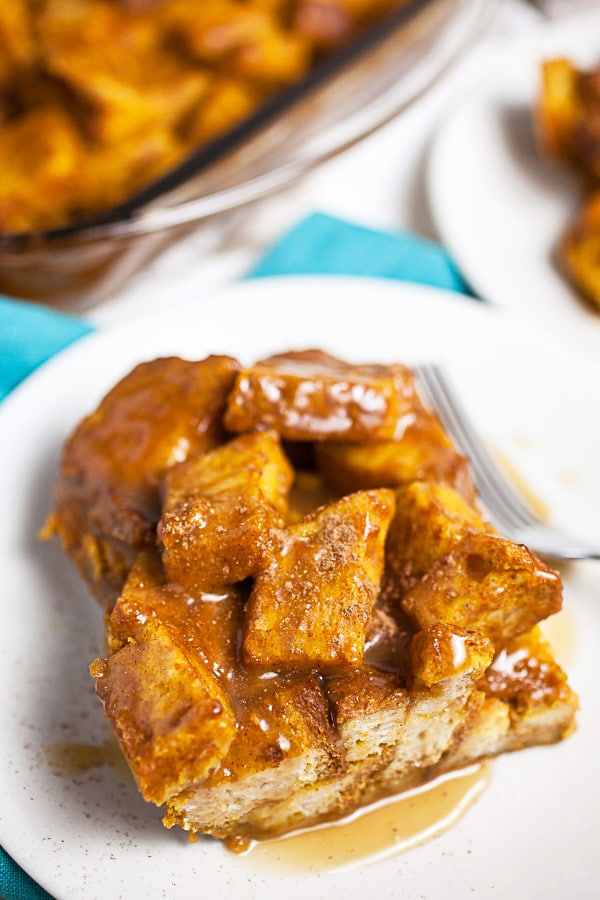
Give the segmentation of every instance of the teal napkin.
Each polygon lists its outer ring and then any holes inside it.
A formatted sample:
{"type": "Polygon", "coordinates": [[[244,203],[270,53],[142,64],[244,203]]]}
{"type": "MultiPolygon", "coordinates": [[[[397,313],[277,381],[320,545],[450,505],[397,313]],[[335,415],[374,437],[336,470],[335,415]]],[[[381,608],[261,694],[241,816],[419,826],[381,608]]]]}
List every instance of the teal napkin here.
{"type": "MultiPolygon", "coordinates": [[[[383,277],[429,285],[469,294],[468,288],[446,251],[438,244],[409,233],[381,232],[316,212],[301,222],[273,245],[249,273],[247,277],[261,277],[277,275],[328,274],[383,277]]],[[[0,298],[0,400],[4,397],[31,372],[56,353],[94,329],[83,319],[67,315],[28,303],[0,298]]],[[[50,895],[31,880],[0,847],[0,900],[51,900],[50,895]]]]}
{"type": "Polygon", "coordinates": [[[368,228],[316,212],[302,221],[272,246],[250,272],[248,278],[279,275],[339,275],[383,277],[422,284],[470,294],[468,287],[445,249],[438,244],[407,232],[387,232],[368,228]]]}
{"type": "MultiPolygon", "coordinates": [[[[0,401],[31,372],[42,363],[80,337],[92,330],[91,326],[82,319],[75,317],[57,313],[47,308],[23,302],[0,298],[0,401]]],[[[3,883],[0,879],[0,890],[3,883]]]]}

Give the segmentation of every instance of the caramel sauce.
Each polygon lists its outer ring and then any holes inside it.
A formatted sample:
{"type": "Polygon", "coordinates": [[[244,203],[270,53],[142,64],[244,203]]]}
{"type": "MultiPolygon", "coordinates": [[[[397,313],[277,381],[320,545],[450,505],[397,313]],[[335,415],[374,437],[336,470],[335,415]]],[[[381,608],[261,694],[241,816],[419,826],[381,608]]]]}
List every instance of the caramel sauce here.
{"type": "Polygon", "coordinates": [[[94,767],[109,767],[129,774],[129,770],[118,743],[111,735],[103,744],[97,745],[75,742],[60,742],[47,745],[43,748],[43,755],[53,774],[65,777],[72,777],[83,773],[94,767]]]}
{"type": "Polygon", "coordinates": [[[290,874],[312,871],[340,870],[379,862],[410,850],[445,832],[456,823],[484,791],[490,782],[491,768],[490,763],[478,763],[462,770],[446,774],[419,786],[365,808],[342,820],[317,826],[271,840],[252,842],[243,857],[253,869],[267,873],[277,870],[290,874]]]}
{"type": "Polygon", "coordinates": [[[510,460],[500,451],[494,446],[493,453],[499,465],[504,473],[526,500],[542,522],[549,523],[550,519],[550,511],[548,505],[533,491],[531,487],[510,460]]]}
{"type": "Polygon", "coordinates": [[[295,522],[299,521],[306,515],[313,512],[318,508],[331,502],[337,498],[334,492],[326,486],[321,477],[316,473],[304,471],[297,471],[296,477],[289,494],[289,505],[290,509],[289,516],[290,521],[295,522]]]}
{"type": "Polygon", "coordinates": [[[568,610],[564,609],[540,623],[543,634],[550,645],[558,663],[564,668],[569,668],[576,658],[577,644],[577,634],[573,617],[568,610]]]}

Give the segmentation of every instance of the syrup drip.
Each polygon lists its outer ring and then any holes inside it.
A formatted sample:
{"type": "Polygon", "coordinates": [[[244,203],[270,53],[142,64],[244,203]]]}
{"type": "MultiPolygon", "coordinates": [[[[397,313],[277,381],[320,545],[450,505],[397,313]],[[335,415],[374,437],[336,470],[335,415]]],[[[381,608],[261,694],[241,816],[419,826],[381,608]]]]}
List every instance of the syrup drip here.
{"type": "Polygon", "coordinates": [[[47,745],[43,749],[44,758],[54,774],[58,776],[71,777],[79,775],[94,767],[102,766],[112,768],[120,772],[129,772],[126,761],[116,740],[110,737],[102,744],[96,745],[73,742],[61,742],[47,745]]]}
{"type": "Polygon", "coordinates": [[[542,522],[549,523],[551,518],[548,505],[538,496],[518,470],[512,463],[498,448],[494,447],[493,450],[494,455],[504,473],[529,504],[542,522]]]}
{"type": "Polygon", "coordinates": [[[394,797],[383,800],[364,809],[341,821],[321,825],[272,840],[253,842],[244,855],[244,862],[254,870],[267,874],[277,872],[287,874],[341,870],[382,861],[410,850],[445,832],[456,823],[483,792],[490,781],[491,767],[489,763],[481,763],[440,777],[394,797]]]}
{"type": "Polygon", "coordinates": [[[573,663],[576,657],[577,645],[577,635],[573,617],[568,610],[564,609],[540,623],[544,636],[550,645],[558,663],[564,668],[568,669],[573,663]]]}

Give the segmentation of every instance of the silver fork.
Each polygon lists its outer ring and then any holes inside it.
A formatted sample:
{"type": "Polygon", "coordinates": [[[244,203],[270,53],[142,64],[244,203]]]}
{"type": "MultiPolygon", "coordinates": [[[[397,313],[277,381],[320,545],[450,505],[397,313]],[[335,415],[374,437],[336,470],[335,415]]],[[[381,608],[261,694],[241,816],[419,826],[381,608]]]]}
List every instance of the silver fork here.
{"type": "Polygon", "coordinates": [[[420,364],[413,367],[418,379],[425,399],[435,411],[446,430],[459,449],[469,457],[480,499],[491,521],[501,533],[518,543],[523,543],[543,556],[558,560],[600,559],[600,548],[591,546],[587,541],[566,534],[542,522],[527,502],[499,469],[467,415],[455,389],[440,366],[435,364],[420,364]]]}

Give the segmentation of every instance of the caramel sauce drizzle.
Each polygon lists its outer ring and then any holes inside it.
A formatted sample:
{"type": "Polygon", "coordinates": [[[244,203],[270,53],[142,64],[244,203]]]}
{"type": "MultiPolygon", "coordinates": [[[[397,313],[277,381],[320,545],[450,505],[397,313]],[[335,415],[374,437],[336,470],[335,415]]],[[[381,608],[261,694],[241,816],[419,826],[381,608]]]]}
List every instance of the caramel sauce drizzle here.
{"type": "MultiPolygon", "coordinates": [[[[270,840],[250,842],[242,857],[248,868],[261,873],[297,874],[312,871],[337,871],[383,861],[412,849],[442,834],[457,823],[488,786],[491,776],[491,763],[478,763],[459,771],[452,772],[361,809],[345,819],[320,825],[270,840]]],[[[231,847],[238,852],[243,848],[231,847]]]]}
{"type": "Polygon", "coordinates": [[[108,767],[118,771],[130,774],[127,764],[117,741],[111,735],[101,745],[94,745],[81,742],[59,742],[46,745],[42,750],[43,756],[54,775],[65,777],[73,777],[81,774],[95,767],[108,767]]]}

